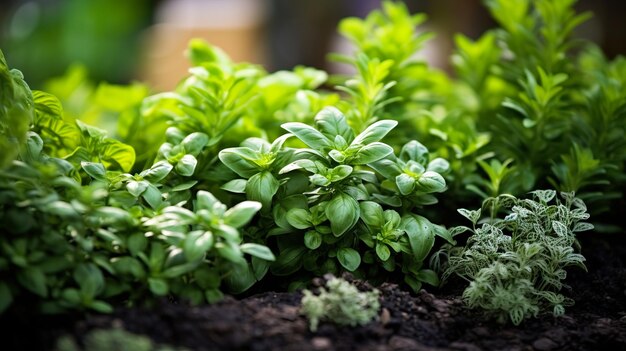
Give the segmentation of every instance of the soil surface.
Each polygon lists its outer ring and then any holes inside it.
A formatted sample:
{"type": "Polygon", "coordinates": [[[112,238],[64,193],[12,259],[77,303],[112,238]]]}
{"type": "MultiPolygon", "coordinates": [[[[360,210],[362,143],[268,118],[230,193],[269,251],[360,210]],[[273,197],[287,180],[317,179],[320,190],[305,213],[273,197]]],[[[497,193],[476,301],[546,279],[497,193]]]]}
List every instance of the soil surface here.
{"type": "MultiPolygon", "coordinates": [[[[310,332],[305,318],[299,314],[300,293],[266,292],[240,299],[228,298],[221,302],[210,306],[191,307],[183,303],[163,300],[151,309],[131,308],[119,309],[112,315],[91,314],[37,319],[6,317],[0,320],[2,339],[1,350],[50,350],[54,348],[56,338],[64,334],[71,334],[80,342],[87,331],[99,328],[123,328],[133,333],[149,336],[153,341],[194,350],[468,350],[626,350],[626,241],[622,235],[597,235],[580,238],[587,261],[588,272],[571,269],[567,281],[572,289],[564,292],[577,303],[566,309],[565,316],[556,318],[548,313],[526,321],[519,326],[501,325],[476,311],[468,310],[459,297],[461,289],[449,287],[412,294],[401,286],[387,283],[380,286],[382,308],[378,320],[361,327],[340,327],[323,322],[316,333],[310,332]]],[[[361,289],[369,288],[366,283],[358,283],[361,289]]]]}

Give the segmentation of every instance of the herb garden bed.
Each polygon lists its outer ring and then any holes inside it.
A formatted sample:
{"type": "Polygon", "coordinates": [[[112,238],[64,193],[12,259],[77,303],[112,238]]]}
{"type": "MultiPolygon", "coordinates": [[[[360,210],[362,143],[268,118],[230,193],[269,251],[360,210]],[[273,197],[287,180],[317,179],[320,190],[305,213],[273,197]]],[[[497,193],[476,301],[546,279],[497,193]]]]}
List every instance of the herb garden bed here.
{"type": "MultiPolygon", "coordinates": [[[[147,336],[156,344],[165,344],[193,350],[465,350],[626,350],[626,247],[620,237],[600,238],[588,235],[580,239],[587,252],[589,273],[573,273],[568,280],[571,285],[570,296],[577,302],[562,318],[543,315],[536,319],[530,319],[520,326],[503,325],[486,318],[479,312],[467,309],[459,298],[460,289],[451,288],[413,294],[394,284],[385,284],[380,287],[382,295],[382,311],[377,320],[360,327],[340,327],[324,322],[316,333],[310,332],[305,317],[299,313],[302,293],[264,292],[240,299],[230,298],[210,306],[191,306],[181,302],[161,300],[152,308],[123,308],[110,315],[93,314],[37,319],[2,319],[4,349],[49,349],[60,336],[70,336],[82,344],[91,330],[122,328],[135,334],[147,336]]],[[[361,289],[372,289],[368,284],[358,283],[361,289]]]]}
{"type": "Polygon", "coordinates": [[[457,35],[453,78],[414,57],[430,34],[415,32],[424,17],[410,14],[403,3],[388,1],[364,19],[348,18],[340,23],[340,32],[356,46],[354,56],[333,56],[356,70],[352,77],[332,76],[310,67],[272,73],[252,64],[232,62],[220,49],[195,39],[186,52],[193,66],[175,91],[151,95],[144,85],[93,85],[74,70],[46,85],[47,92],[30,90],[20,71],[10,69],[0,54],[0,318],[4,349],[91,350],[166,350],[181,347],[196,350],[421,349],[586,350],[626,348],[626,251],[623,226],[626,153],[626,59],[609,60],[591,43],[571,39],[574,28],[588,17],[573,10],[573,0],[493,0],[485,2],[500,26],[475,41],[457,35]]]}

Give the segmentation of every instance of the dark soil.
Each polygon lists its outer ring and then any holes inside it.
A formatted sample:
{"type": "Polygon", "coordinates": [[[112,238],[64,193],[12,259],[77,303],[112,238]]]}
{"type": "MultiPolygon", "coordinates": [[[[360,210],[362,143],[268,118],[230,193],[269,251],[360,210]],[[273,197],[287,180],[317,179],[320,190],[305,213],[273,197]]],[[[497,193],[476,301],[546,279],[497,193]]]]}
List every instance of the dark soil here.
{"type": "MultiPolygon", "coordinates": [[[[25,318],[21,320],[5,318],[1,320],[2,350],[52,350],[56,338],[63,334],[72,334],[79,341],[90,329],[120,327],[134,333],[146,335],[156,342],[184,347],[193,350],[491,350],[626,350],[626,241],[621,235],[596,237],[583,237],[582,242],[589,272],[571,270],[567,282],[572,288],[565,293],[577,303],[568,309],[565,316],[557,318],[548,313],[526,321],[521,326],[501,325],[476,311],[468,310],[459,298],[460,288],[449,287],[436,291],[411,294],[402,287],[394,284],[385,284],[379,287],[382,297],[382,309],[378,320],[361,327],[340,327],[323,323],[316,333],[309,332],[306,320],[298,313],[301,293],[267,292],[237,300],[232,298],[211,306],[191,307],[182,303],[162,301],[150,309],[119,309],[112,315],[91,315],[34,320],[25,318]]],[[[366,283],[360,283],[361,288],[367,288],[366,283]]]]}

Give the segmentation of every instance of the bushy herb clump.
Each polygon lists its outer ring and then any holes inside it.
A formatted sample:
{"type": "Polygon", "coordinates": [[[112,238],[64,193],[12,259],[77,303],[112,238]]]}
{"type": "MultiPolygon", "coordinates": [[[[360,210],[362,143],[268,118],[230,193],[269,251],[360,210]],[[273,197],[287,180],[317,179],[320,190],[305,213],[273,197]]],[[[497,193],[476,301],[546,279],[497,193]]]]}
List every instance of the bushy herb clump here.
{"type": "Polygon", "coordinates": [[[379,295],[379,291],[375,289],[368,291],[362,292],[349,282],[341,278],[332,277],[326,281],[325,287],[320,287],[317,296],[307,289],[303,290],[303,296],[301,304],[301,312],[306,316],[309,321],[311,331],[316,332],[321,321],[329,321],[339,325],[345,325],[354,326],[366,324],[374,319],[377,315],[380,308],[379,295]]]}
{"type": "Polygon", "coordinates": [[[488,199],[485,208],[497,203],[510,214],[503,218],[491,217],[481,220],[481,209],[473,211],[462,209],[458,212],[471,221],[474,227],[456,227],[450,230],[457,232],[469,231],[471,235],[464,247],[454,247],[449,251],[448,264],[443,277],[457,275],[468,281],[469,285],[462,294],[469,307],[482,309],[497,316],[500,322],[510,319],[516,326],[529,317],[538,315],[542,311],[550,309],[555,316],[563,315],[565,306],[574,304],[559,291],[565,286],[566,267],[575,266],[585,269],[583,256],[574,251],[577,246],[576,233],[592,229],[592,225],[583,221],[589,218],[585,204],[571,193],[561,193],[561,199],[557,198],[555,191],[534,191],[532,199],[519,199],[509,196],[488,199]]]}

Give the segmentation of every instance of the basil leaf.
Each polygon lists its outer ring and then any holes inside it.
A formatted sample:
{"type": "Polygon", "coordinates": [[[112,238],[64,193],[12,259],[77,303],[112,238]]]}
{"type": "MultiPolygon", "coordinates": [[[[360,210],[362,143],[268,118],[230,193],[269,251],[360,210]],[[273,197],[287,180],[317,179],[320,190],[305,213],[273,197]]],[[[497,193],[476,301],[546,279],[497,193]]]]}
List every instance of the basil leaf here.
{"type": "Polygon", "coordinates": [[[253,161],[259,158],[257,153],[251,149],[244,147],[238,147],[232,148],[225,149],[219,152],[218,156],[222,163],[240,176],[247,179],[258,173],[260,170],[259,166],[253,161]]]}
{"type": "Polygon", "coordinates": [[[205,255],[208,250],[213,246],[214,240],[213,233],[209,231],[196,230],[196,231],[189,232],[185,238],[183,245],[183,250],[184,254],[188,261],[193,262],[202,259],[205,255]]]}
{"type": "Polygon", "coordinates": [[[307,210],[298,208],[294,208],[289,210],[288,211],[286,217],[287,222],[292,226],[297,229],[304,229],[308,228],[312,226],[311,222],[311,215],[307,210]]]}
{"type": "Polygon", "coordinates": [[[183,139],[181,143],[187,153],[192,155],[196,157],[209,142],[209,137],[204,133],[199,132],[195,132],[190,134],[183,139]]]}
{"type": "Polygon", "coordinates": [[[402,218],[401,226],[407,234],[409,239],[409,243],[415,260],[419,262],[424,260],[434,245],[435,236],[432,224],[424,217],[417,215],[408,215],[402,218]]]}
{"type": "Polygon", "coordinates": [[[355,158],[352,162],[355,164],[359,165],[368,164],[380,160],[393,153],[393,148],[387,144],[376,142],[363,146],[357,153],[355,158]]]}
{"type": "Polygon", "coordinates": [[[166,177],[170,172],[173,167],[169,162],[162,160],[155,163],[151,168],[140,173],[141,176],[146,180],[154,183],[160,181],[166,177]]]}
{"type": "Polygon", "coordinates": [[[87,162],[81,162],[81,166],[84,171],[91,177],[94,179],[99,180],[105,180],[106,178],[106,170],[102,164],[101,163],[87,162]]]}
{"type": "Polygon", "coordinates": [[[316,150],[320,150],[331,147],[331,143],[330,139],[314,128],[302,123],[296,122],[291,122],[289,123],[285,123],[281,125],[282,128],[293,134],[305,144],[309,147],[316,150]]]}
{"type": "Polygon", "coordinates": [[[415,184],[416,182],[414,178],[409,175],[405,173],[403,173],[397,176],[396,175],[395,182],[397,187],[402,195],[408,195],[412,193],[415,188],[415,184]]]}
{"type": "Polygon", "coordinates": [[[375,228],[379,228],[383,226],[384,222],[382,206],[375,202],[371,201],[364,201],[359,204],[360,208],[360,215],[362,220],[368,225],[375,228]]]}
{"type": "Polygon", "coordinates": [[[253,175],[248,181],[246,185],[246,193],[249,200],[258,201],[262,204],[264,209],[269,210],[273,196],[275,195],[279,187],[279,182],[270,172],[266,171],[253,175]]]}
{"type": "Polygon", "coordinates": [[[351,143],[354,138],[354,133],[348,124],[345,116],[335,107],[324,107],[315,117],[315,121],[322,133],[330,140],[334,140],[336,136],[341,136],[347,143],[351,143]]]}
{"type": "Polygon", "coordinates": [[[235,179],[228,182],[221,187],[221,189],[231,192],[238,193],[245,193],[245,189],[247,182],[247,180],[243,179],[235,179]]]}
{"type": "Polygon", "coordinates": [[[332,233],[336,236],[340,236],[353,227],[358,220],[360,213],[359,205],[356,200],[347,194],[342,192],[340,192],[332,198],[326,207],[325,213],[331,224],[332,233]]]}
{"type": "Polygon", "coordinates": [[[158,296],[163,296],[167,295],[169,291],[169,287],[166,281],[162,279],[158,278],[148,278],[148,285],[151,292],[158,296]]]}
{"type": "Polygon", "coordinates": [[[430,171],[425,171],[417,180],[417,187],[420,191],[428,193],[444,191],[446,187],[446,183],[444,178],[438,173],[430,171]]]}
{"type": "Polygon", "coordinates": [[[391,255],[391,253],[388,246],[382,243],[377,243],[375,249],[377,255],[380,259],[380,260],[384,261],[388,260],[391,255]]]}
{"type": "Polygon", "coordinates": [[[240,246],[241,251],[248,254],[261,259],[268,261],[275,261],[275,257],[269,248],[263,245],[258,244],[254,243],[245,243],[240,246]]]}
{"type": "Polygon", "coordinates": [[[362,132],[352,141],[351,145],[364,145],[379,141],[387,134],[396,126],[397,126],[398,122],[393,120],[382,120],[372,124],[368,127],[362,132]]]}
{"type": "Polygon", "coordinates": [[[351,248],[342,248],[337,251],[337,258],[340,264],[347,270],[352,272],[356,270],[360,266],[361,260],[360,254],[355,250],[351,248]]]}
{"type": "Polygon", "coordinates": [[[182,176],[187,176],[189,177],[193,175],[198,162],[196,158],[192,155],[186,153],[176,165],[175,169],[178,174],[182,176]]]}
{"type": "Polygon", "coordinates": [[[152,184],[148,184],[148,185],[145,190],[141,195],[144,200],[154,209],[157,209],[162,203],[162,195],[161,193],[156,186],[152,184]]]}
{"type": "Polygon", "coordinates": [[[304,238],[304,243],[306,247],[312,250],[314,250],[321,246],[322,240],[322,236],[317,231],[313,230],[310,230],[305,233],[304,238]]]}
{"type": "Polygon", "coordinates": [[[235,228],[239,228],[243,226],[248,223],[261,208],[261,204],[259,202],[251,201],[245,201],[236,205],[228,210],[224,214],[224,223],[231,226],[235,228]]]}

